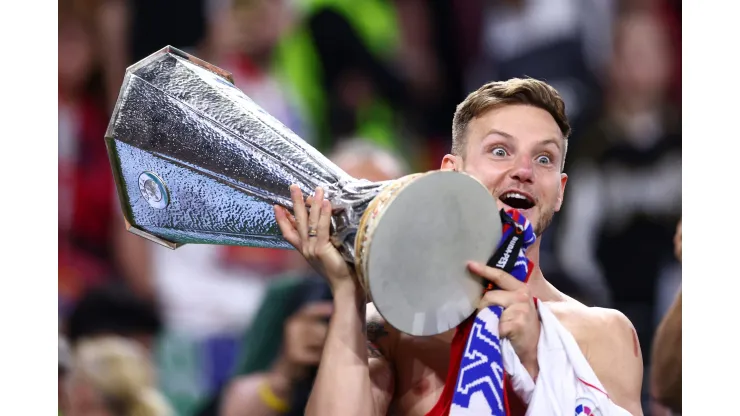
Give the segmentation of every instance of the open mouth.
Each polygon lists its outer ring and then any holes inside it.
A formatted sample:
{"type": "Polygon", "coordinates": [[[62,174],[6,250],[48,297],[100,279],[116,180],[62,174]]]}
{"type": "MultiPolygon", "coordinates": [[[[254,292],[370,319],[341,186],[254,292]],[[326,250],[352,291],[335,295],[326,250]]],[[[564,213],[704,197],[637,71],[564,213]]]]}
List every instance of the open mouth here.
{"type": "Polygon", "coordinates": [[[508,206],[514,209],[525,210],[529,209],[535,206],[534,202],[529,196],[516,192],[512,191],[510,192],[506,192],[499,196],[499,200],[508,206]]]}

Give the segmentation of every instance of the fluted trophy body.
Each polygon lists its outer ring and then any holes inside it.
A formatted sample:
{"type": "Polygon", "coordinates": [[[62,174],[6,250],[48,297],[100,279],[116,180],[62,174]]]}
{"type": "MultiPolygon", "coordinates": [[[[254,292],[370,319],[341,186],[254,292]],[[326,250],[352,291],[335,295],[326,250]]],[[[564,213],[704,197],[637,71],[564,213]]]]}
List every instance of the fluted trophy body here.
{"type": "Polygon", "coordinates": [[[354,237],[362,215],[370,202],[389,182],[372,182],[351,177],[285,126],[263,110],[235,86],[230,74],[174,48],[166,47],[128,68],[105,138],[123,212],[129,231],[171,248],[191,243],[283,248],[291,247],[282,237],[275,220],[272,205],[277,204],[292,210],[289,185],[297,183],[305,194],[312,194],[317,186],[322,186],[335,209],[332,219],[333,240],[348,261],[354,261],[354,237]]]}

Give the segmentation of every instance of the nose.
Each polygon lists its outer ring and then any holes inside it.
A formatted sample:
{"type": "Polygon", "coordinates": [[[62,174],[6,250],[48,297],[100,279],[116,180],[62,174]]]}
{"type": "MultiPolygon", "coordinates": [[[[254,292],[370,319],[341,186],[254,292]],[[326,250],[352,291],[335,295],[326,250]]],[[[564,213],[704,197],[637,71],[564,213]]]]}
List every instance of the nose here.
{"type": "Polygon", "coordinates": [[[533,183],[533,169],[532,162],[529,158],[523,157],[518,157],[515,162],[510,173],[512,179],[524,183],[533,183]]]}

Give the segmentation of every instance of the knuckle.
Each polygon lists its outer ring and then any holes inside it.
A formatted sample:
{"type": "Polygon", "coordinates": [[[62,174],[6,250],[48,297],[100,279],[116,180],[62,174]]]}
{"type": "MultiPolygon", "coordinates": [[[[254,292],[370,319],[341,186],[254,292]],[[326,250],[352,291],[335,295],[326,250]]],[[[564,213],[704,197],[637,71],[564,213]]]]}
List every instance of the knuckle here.
{"type": "Polygon", "coordinates": [[[527,302],[530,298],[530,296],[527,289],[516,293],[516,301],[520,303],[527,302]]]}

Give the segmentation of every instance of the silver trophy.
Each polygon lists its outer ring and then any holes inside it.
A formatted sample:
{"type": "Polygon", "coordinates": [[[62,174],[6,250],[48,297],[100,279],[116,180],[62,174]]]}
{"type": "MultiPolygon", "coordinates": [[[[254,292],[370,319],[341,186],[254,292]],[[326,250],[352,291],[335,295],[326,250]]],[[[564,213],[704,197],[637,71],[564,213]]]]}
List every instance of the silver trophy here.
{"type": "Polygon", "coordinates": [[[324,187],[326,198],[332,202],[332,242],[357,272],[359,282],[391,325],[412,335],[433,335],[455,327],[474,311],[481,295],[481,282],[471,277],[464,266],[468,259],[484,263],[493,254],[501,234],[501,222],[494,197],[477,179],[462,173],[438,171],[414,174],[393,181],[375,182],[353,178],[263,110],[235,86],[229,73],[169,46],[128,68],[105,138],[127,230],[172,249],[190,243],[279,248],[292,247],[283,239],[274,217],[273,204],[292,210],[289,185],[298,184],[305,196],[313,193],[317,186],[324,187]]]}
{"type": "Polygon", "coordinates": [[[275,220],[272,206],[276,204],[292,209],[289,185],[298,184],[304,194],[312,194],[317,186],[323,187],[336,212],[332,219],[334,241],[348,261],[354,261],[354,243],[352,236],[367,205],[386,184],[352,178],[261,108],[234,86],[231,74],[172,47],[166,47],[128,68],[105,138],[128,231],[173,249],[189,243],[285,248],[291,247],[282,237],[275,220]]]}

